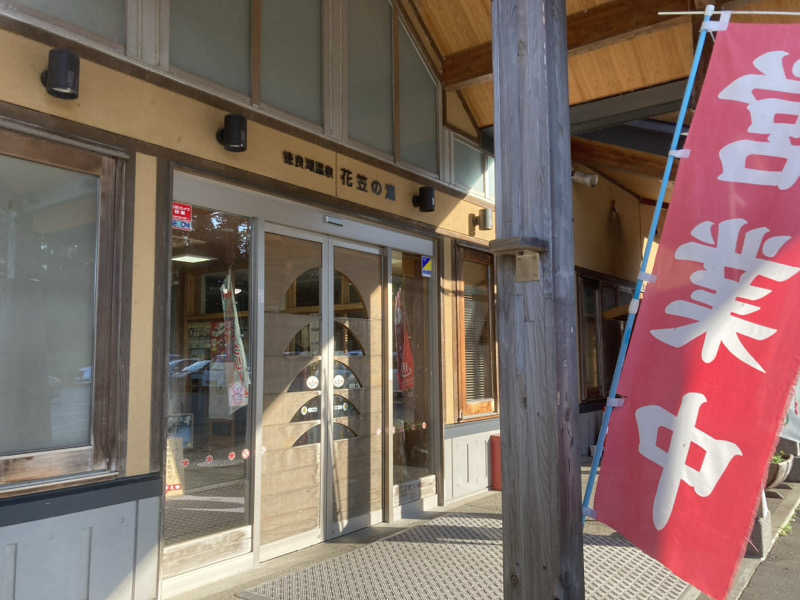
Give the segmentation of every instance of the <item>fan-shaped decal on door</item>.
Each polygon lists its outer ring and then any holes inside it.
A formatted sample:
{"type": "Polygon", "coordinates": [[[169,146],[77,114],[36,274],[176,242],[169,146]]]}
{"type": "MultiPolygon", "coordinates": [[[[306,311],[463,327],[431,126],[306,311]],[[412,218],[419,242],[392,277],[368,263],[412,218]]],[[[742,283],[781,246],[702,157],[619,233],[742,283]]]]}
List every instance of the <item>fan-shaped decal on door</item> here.
{"type": "MultiPolygon", "coordinates": [[[[294,280],[285,293],[283,312],[298,314],[320,314],[320,270],[318,266],[304,272],[294,280]]],[[[367,310],[360,293],[351,280],[340,271],[334,271],[334,311],[336,317],[368,318],[367,310]]]]}
{"type": "MultiPolygon", "coordinates": [[[[290,392],[311,391],[319,389],[321,384],[320,375],[321,360],[318,360],[306,366],[295,378],[286,391],[290,392]]],[[[335,389],[362,389],[363,387],[359,379],[348,366],[339,361],[334,361],[334,372],[333,385],[335,389]]]]}
{"type": "MultiPolygon", "coordinates": [[[[317,395],[306,402],[300,407],[292,418],[290,422],[299,422],[320,420],[320,402],[321,396],[317,395]]],[[[333,414],[334,418],[359,416],[360,412],[353,403],[343,396],[336,394],[334,397],[334,403],[333,414]]]]}
{"type": "MultiPolygon", "coordinates": [[[[307,324],[298,331],[283,351],[284,357],[303,356],[315,356],[320,354],[319,339],[320,341],[319,320],[307,324]]],[[[361,357],[365,356],[364,348],[350,329],[342,323],[335,321],[334,326],[334,351],[337,356],[343,355],[361,357]]]]}
{"type": "MultiPolygon", "coordinates": [[[[321,426],[319,424],[312,427],[298,438],[292,446],[295,447],[319,443],[321,426]]],[[[335,441],[355,438],[359,435],[351,428],[339,423],[333,423],[333,437],[335,441]]]]}

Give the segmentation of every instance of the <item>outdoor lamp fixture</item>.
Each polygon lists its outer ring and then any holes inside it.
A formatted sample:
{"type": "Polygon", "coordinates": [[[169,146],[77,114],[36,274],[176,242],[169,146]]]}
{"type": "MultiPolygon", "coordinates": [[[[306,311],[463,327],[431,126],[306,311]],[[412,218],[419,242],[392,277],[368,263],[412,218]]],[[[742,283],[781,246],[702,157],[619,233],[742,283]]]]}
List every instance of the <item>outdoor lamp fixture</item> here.
{"type": "Polygon", "coordinates": [[[53,96],[62,99],[74,99],[78,97],[79,91],[79,73],[80,61],[78,55],[68,49],[52,49],[49,53],[47,70],[43,71],[40,78],[48,93],[53,96]]]}
{"type": "Polygon", "coordinates": [[[421,212],[433,212],[435,209],[435,205],[434,188],[429,186],[423,186],[419,188],[418,195],[413,196],[412,200],[413,206],[418,207],[421,212]]]}
{"type": "Polygon", "coordinates": [[[599,176],[594,173],[587,173],[579,171],[572,169],[571,176],[572,181],[583,185],[589,187],[597,187],[599,180],[599,176]]]}
{"type": "Polygon", "coordinates": [[[234,152],[244,152],[247,148],[247,120],[244,116],[236,114],[227,114],[224,119],[224,127],[218,131],[216,136],[218,141],[227,151],[234,152]]]}
{"type": "Polygon", "coordinates": [[[479,209],[478,215],[472,214],[470,216],[470,223],[472,227],[485,231],[491,230],[493,227],[493,211],[487,208],[479,209]]]}

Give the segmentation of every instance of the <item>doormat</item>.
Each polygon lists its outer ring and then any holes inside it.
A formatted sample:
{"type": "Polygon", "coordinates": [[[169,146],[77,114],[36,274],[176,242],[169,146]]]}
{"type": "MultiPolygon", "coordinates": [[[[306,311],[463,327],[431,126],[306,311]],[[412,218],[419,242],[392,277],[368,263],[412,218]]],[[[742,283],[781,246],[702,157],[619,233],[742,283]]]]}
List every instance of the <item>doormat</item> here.
{"type": "MultiPolygon", "coordinates": [[[[456,513],[448,514],[363,547],[263,583],[236,596],[243,600],[367,600],[383,599],[416,600],[451,599],[502,600],[502,520],[500,515],[456,513]]],[[[683,600],[692,588],[615,533],[610,536],[584,535],[586,586],[586,597],[595,600],[683,600]]]]}

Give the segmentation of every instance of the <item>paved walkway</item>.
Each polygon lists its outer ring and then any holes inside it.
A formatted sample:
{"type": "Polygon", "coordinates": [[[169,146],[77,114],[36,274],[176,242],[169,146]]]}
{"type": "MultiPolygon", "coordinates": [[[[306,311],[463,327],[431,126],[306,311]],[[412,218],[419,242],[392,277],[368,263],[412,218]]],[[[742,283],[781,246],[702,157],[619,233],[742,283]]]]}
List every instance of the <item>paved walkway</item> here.
{"type": "MultiPolygon", "coordinates": [[[[456,509],[376,542],[268,580],[235,596],[243,600],[365,600],[381,599],[424,600],[446,599],[493,600],[502,599],[502,529],[501,498],[499,493],[488,493],[456,509]]],[[[585,535],[585,553],[587,598],[594,600],[681,600],[690,586],[599,523],[590,523],[588,529],[596,531],[585,535]]]]}

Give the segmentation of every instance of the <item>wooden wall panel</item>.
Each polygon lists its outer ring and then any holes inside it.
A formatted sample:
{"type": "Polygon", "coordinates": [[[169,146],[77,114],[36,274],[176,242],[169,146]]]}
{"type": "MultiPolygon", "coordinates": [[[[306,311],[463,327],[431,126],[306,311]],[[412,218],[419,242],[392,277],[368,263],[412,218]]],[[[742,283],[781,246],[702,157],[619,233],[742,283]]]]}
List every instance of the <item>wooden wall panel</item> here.
{"type": "Polygon", "coordinates": [[[421,16],[428,28],[439,49],[445,56],[492,40],[491,19],[491,0],[449,0],[445,2],[438,0],[416,0],[415,3],[421,16]]]}

